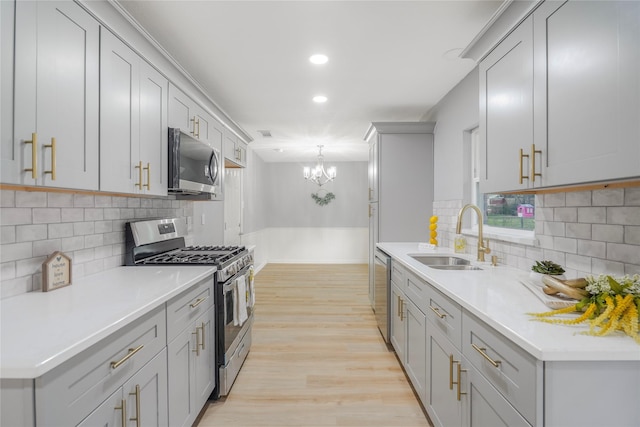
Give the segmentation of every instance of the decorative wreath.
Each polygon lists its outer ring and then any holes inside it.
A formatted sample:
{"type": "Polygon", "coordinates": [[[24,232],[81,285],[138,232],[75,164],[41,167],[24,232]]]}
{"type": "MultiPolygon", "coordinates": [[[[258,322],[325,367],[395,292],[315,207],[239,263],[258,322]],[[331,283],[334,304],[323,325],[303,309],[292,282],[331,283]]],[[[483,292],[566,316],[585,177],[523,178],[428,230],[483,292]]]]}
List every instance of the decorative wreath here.
{"type": "MultiPolygon", "coordinates": [[[[318,193],[312,193],[311,196],[318,205],[323,206],[328,204],[331,200],[335,199],[335,197],[334,193],[330,192],[326,193],[324,196],[320,196],[320,191],[316,192],[318,193]]],[[[323,191],[325,190],[320,190],[323,191]]]]}

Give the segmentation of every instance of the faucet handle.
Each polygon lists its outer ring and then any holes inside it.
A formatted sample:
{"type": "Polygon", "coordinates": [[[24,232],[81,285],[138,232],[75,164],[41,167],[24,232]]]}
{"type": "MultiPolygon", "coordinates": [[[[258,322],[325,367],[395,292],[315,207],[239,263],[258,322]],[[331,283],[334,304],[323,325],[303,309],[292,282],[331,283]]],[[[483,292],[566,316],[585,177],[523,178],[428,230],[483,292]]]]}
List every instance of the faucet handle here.
{"type": "Polygon", "coordinates": [[[491,251],[489,247],[489,240],[488,238],[484,241],[487,242],[483,244],[482,251],[487,254],[491,253],[491,251]]]}

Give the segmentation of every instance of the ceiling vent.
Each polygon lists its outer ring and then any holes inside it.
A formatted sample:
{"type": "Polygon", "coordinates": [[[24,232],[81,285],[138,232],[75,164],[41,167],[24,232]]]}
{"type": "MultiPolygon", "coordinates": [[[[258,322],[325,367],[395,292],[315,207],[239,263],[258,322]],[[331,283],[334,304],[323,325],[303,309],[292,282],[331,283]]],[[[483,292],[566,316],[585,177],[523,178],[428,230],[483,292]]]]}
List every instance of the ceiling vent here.
{"type": "Polygon", "coordinates": [[[263,138],[271,138],[272,136],[270,130],[258,130],[257,132],[261,134],[263,138]]]}

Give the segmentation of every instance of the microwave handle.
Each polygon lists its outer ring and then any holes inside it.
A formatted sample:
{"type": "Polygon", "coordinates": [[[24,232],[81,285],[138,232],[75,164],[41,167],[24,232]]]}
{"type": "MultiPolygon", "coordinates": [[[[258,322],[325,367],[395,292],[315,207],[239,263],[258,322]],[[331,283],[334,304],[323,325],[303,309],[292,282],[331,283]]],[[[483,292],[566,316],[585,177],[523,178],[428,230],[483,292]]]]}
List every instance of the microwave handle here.
{"type": "Polygon", "coordinates": [[[211,155],[209,165],[209,177],[211,181],[212,184],[215,185],[217,179],[220,172],[218,164],[219,165],[217,156],[215,150],[213,150],[211,155]]]}

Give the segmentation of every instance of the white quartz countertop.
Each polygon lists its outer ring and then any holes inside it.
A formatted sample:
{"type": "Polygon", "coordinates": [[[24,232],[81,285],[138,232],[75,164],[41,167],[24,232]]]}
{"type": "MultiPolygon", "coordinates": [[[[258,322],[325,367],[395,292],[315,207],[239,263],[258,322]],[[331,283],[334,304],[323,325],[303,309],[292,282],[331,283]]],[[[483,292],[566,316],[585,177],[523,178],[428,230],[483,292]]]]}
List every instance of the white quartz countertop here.
{"type": "Polygon", "coordinates": [[[37,378],[131,322],[146,314],[209,275],[215,272],[215,267],[207,266],[170,267],[158,266],[134,266],[118,268],[73,280],[72,285],[49,292],[31,292],[0,301],[0,378],[13,378],[30,379],[37,378]]]}
{"type": "Polygon", "coordinates": [[[452,250],[439,248],[435,250],[419,251],[417,243],[379,243],[377,246],[409,270],[430,283],[436,288],[539,360],[548,361],[584,361],[627,360],[640,361],[640,346],[631,338],[620,333],[611,336],[597,337],[585,335],[580,333],[588,330],[588,324],[583,324],[570,326],[544,323],[534,320],[525,313],[551,311],[518,279],[528,278],[530,273],[505,266],[492,267],[489,263],[481,264],[475,261],[475,256],[464,254],[455,254],[452,250]],[[410,257],[411,254],[432,255],[453,255],[471,260],[473,264],[480,266],[484,270],[462,271],[451,271],[432,269],[410,257]]]}

